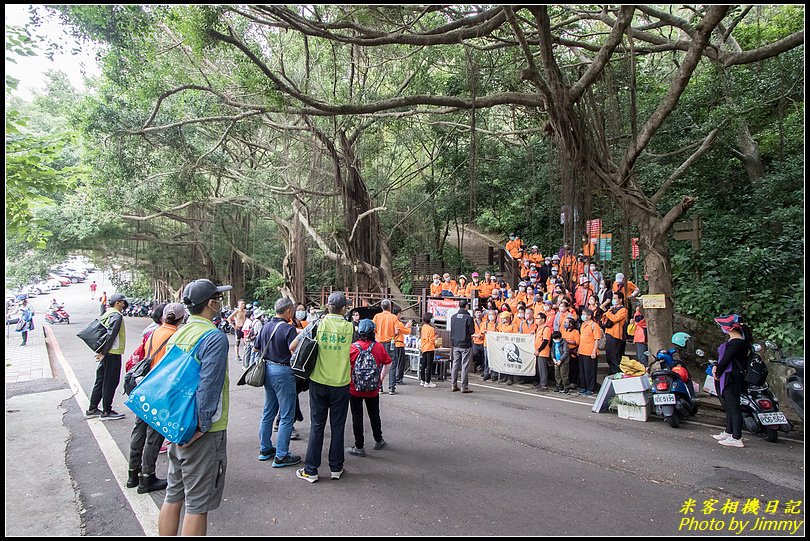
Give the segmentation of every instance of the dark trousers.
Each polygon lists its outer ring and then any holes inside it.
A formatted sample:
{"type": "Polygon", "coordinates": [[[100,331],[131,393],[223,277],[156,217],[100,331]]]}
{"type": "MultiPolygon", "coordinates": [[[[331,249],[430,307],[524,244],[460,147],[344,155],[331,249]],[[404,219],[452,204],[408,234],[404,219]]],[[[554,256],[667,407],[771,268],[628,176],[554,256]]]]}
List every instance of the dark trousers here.
{"type": "Polygon", "coordinates": [[[598,358],[593,360],[590,356],[580,355],[579,358],[580,387],[596,393],[596,379],[598,358]]]}
{"type": "Polygon", "coordinates": [[[740,406],[740,395],[733,393],[731,389],[726,388],[723,393],[723,397],[722,404],[726,413],[726,426],[725,431],[733,436],[734,439],[741,439],[743,421],[740,406]]]}
{"type": "Polygon", "coordinates": [[[395,347],[396,357],[395,362],[396,370],[396,379],[397,383],[402,383],[404,377],[405,367],[407,359],[405,353],[405,347],[395,347]]]}
{"type": "Polygon", "coordinates": [[[472,352],[473,358],[473,367],[478,370],[483,370],[484,364],[484,351],[485,349],[483,345],[473,344],[473,348],[472,352]]]}
{"type": "Polygon", "coordinates": [[[420,381],[423,381],[430,384],[432,374],[435,355],[435,351],[427,351],[421,353],[419,375],[420,381]]]}
{"type": "Polygon", "coordinates": [[[112,408],[112,404],[116,389],[120,381],[122,358],[121,354],[107,354],[98,365],[95,382],[91,394],[89,405],[90,410],[97,409],[101,401],[103,412],[110,412],[112,408]]]}
{"type": "Polygon", "coordinates": [[[22,343],[23,345],[27,344],[28,332],[29,331],[23,331],[21,332],[22,338],[22,343]]]}
{"type": "Polygon", "coordinates": [[[379,395],[372,398],[357,397],[350,395],[349,401],[352,417],[353,431],[355,439],[355,447],[358,449],[364,449],[364,432],[363,403],[365,403],[369,418],[375,442],[379,442],[383,439],[382,435],[379,402],[379,395]]]}
{"type": "Polygon", "coordinates": [[[160,448],[164,439],[162,435],[156,431],[140,418],[137,418],[131,434],[130,447],[129,470],[141,469],[142,475],[150,475],[155,473],[156,467],[156,461],[158,457],[160,448]]]}
{"type": "Polygon", "coordinates": [[[609,367],[609,374],[614,374],[620,372],[619,366],[621,361],[621,357],[624,352],[624,341],[617,339],[611,335],[607,334],[606,339],[605,353],[609,367]]]}
{"type": "Polygon", "coordinates": [[[580,382],[580,376],[578,355],[571,352],[569,363],[569,382],[574,385],[581,387],[580,382]]]}
{"type": "Polygon", "coordinates": [[[100,315],[103,315],[106,311],[107,305],[103,303],[100,306],[100,315]]]}
{"type": "Polygon", "coordinates": [[[548,381],[548,365],[550,361],[550,357],[544,357],[536,356],[536,370],[535,379],[536,383],[539,387],[543,388],[547,387],[548,381]]]}
{"type": "Polygon", "coordinates": [[[327,416],[329,417],[331,433],[331,439],[328,457],[331,471],[342,471],[344,461],[344,433],[349,404],[349,385],[338,387],[327,386],[310,380],[309,388],[311,427],[305,463],[305,471],[309,474],[317,475],[321,462],[321,456],[327,416]]]}

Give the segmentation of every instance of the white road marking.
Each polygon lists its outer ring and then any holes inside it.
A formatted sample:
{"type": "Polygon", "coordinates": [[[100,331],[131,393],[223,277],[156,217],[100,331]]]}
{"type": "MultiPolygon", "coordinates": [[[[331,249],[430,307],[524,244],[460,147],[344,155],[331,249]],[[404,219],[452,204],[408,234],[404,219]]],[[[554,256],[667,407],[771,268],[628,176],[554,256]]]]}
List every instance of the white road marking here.
{"type": "MultiPolygon", "coordinates": [[[[138,494],[136,490],[126,487],[126,479],[122,472],[128,472],[128,460],[118,447],[105,425],[99,418],[87,419],[88,425],[102,452],[123,494],[129,503],[146,536],[157,536],[159,509],[149,494],[138,494]]],[[[83,414],[89,406],[89,400],[80,385],[72,369],[64,357],[53,334],[52,330],[46,327],[49,339],[58,360],[74,393],[75,398],[83,414]]]]}

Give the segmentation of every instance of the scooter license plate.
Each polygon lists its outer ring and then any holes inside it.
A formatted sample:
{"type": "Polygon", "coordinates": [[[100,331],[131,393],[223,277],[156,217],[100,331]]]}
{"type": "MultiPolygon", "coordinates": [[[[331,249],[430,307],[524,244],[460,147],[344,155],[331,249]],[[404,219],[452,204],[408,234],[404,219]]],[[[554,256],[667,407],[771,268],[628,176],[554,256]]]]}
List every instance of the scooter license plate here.
{"type": "Polygon", "coordinates": [[[778,412],[773,412],[771,413],[759,413],[758,417],[762,425],[776,425],[787,424],[787,420],[784,413],[778,412]]]}
{"type": "Polygon", "coordinates": [[[671,393],[665,394],[653,394],[653,401],[655,405],[674,405],[676,402],[675,395],[671,393]]]}

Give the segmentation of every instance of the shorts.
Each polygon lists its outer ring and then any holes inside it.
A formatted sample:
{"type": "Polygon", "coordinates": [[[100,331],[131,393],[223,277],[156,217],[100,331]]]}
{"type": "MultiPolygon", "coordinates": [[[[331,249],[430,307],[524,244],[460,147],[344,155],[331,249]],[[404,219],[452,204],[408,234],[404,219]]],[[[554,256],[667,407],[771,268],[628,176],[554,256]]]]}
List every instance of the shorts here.
{"type": "Polygon", "coordinates": [[[238,343],[242,341],[243,337],[242,327],[237,327],[235,328],[236,342],[238,343]]]}
{"type": "Polygon", "coordinates": [[[214,432],[207,432],[189,447],[185,448],[172,443],[168,452],[169,466],[167,478],[168,485],[166,490],[165,503],[175,503],[185,501],[186,514],[202,514],[218,508],[222,499],[227,462],[226,450],[227,440],[226,430],[214,432]]]}

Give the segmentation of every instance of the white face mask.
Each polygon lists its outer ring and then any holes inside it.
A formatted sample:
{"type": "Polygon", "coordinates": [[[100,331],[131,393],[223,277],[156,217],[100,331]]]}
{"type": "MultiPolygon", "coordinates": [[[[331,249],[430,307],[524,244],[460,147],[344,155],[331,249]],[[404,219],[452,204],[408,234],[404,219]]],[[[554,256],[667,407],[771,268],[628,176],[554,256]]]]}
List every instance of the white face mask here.
{"type": "Polygon", "coordinates": [[[296,311],[295,314],[296,319],[301,320],[305,319],[307,312],[305,311],[296,311]]]}
{"type": "Polygon", "coordinates": [[[619,303],[618,299],[613,298],[611,302],[611,305],[615,307],[615,306],[619,305],[619,303]]]}
{"type": "Polygon", "coordinates": [[[441,283],[440,279],[436,278],[435,280],[434,278],[434,284],[437,285],[441,283]]]}
{"type": "Polygon", "coordinates": [[[495,321],[496,317],[495,315],[488,315],[488,320],[491,321],[495,321]]]}

